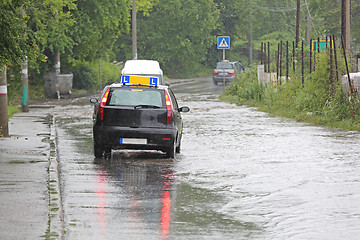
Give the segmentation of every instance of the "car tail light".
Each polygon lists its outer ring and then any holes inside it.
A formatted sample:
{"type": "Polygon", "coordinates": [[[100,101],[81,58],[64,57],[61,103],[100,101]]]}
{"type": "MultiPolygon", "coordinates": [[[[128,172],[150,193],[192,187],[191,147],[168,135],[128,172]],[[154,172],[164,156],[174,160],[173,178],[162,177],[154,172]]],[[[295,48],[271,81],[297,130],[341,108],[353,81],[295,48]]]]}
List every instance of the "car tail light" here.
{"type": "Polygon", "coordinates": [[[103,120],[104,112],[104,107],[107,101],[110,89],[107,89],[102,98],[100,103],[99,110],[99,114],[101,122],[103,120]]]}
{"type": "Polygon", "coordinates": [[[213,72],[213,75],[218,75],[220,73],[218,72],[213,72]]]}
{"type": "Polygon", "coordinates": [[[235,72],[228,72],[228,75],[235,75],[235,72]]]}
{"type": "Polygon", "coordinates": [[[167,123],[170,123],[172,118],[172,106],[170,98],[168,93],[165,90],[165,100],[167,112],[167,123]]]}

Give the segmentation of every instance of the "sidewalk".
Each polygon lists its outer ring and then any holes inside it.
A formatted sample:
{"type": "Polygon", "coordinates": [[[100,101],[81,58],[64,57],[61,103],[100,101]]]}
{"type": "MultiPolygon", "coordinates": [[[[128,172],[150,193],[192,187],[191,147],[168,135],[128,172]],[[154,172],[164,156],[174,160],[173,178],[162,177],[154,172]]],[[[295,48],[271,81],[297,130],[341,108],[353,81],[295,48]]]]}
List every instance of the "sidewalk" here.
{"type": "Polygon", "coordinates": [[[53,124],[53,107],[43,107],[39,108],[30,108],[29,113],[17,113],[9,120],[9,131],[10,137],[6,138],[0,138],[0,221],[0,233],[1,239],[38,239],[48,237],[55,237],[60,235],[59,207],[60,195],[58,189],[58,176],[57,172],[55,132],[53,124]]]}

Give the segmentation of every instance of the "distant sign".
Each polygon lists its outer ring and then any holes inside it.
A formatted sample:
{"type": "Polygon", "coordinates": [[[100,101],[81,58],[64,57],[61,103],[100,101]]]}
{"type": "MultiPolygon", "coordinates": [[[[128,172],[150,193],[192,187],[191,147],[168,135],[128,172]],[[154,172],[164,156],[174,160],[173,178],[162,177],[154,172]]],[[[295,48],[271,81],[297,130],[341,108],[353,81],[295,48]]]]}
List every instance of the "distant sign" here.
{"type": "Polygon", "coordinates": [[[230,37],[228,36],[220,36],[218,37],[218,41],[217,43],[218,49],[230,49],[230,37]]]}
{"type": "MultiPolygon", "coordinates": [[[[321,50],[326,49],[326,42],[327,42],[329,48],[330,46],[330,40],[327,41],[325,40],[319,40],[321,41],[316,40],[312,40],[312,50],[314,51],[318,51],[319,48],[321,50]]],[[[334,43],[334,41],[332,41],[332,44],[335,44],[334,43]]],[[[334,46],[334,45],[331,45],[333,46],[334,46]]]]}

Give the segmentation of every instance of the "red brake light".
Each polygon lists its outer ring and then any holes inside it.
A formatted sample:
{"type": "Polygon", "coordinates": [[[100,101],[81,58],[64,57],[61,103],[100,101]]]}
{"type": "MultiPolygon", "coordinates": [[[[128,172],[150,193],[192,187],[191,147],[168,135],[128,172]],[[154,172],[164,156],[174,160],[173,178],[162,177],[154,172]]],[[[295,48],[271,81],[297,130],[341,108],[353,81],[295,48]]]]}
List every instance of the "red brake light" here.
{"type": "Polygon", "coordinates": [[[100,118],[101,122],[103,120],[104,112],[104,107],[107,101],[110,89],[108,88],[104,94],[100,102],[99,111],[100,118]]]}
{"type": "Polygon", "coordinates": [[[213,72],[214,75],[218,75],[220,73],[216,72],[213,72]]]}
{"type": "Polygon", "coordinates": [[[170,98],[168,93],[167,92],[166,90],[165,93],[165,100],[167,112],[167,123],[170,123],[172,118],[172,106],[170,98]]]}
{"type": "Polygon", "coordinates": [[[235,72],[228,72],[229,75],[235,75],[235,72]]]}

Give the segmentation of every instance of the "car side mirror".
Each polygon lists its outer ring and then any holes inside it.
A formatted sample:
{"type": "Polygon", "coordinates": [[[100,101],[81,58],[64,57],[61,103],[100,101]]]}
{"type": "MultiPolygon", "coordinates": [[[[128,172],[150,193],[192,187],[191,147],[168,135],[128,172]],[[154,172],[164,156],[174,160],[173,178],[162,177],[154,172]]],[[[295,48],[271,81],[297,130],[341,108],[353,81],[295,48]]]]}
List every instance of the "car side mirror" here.
{"type": "Polygon", "coordinates": [[[90,103],[95,104],[99,103],[98,99],[94,98],[90,98],[90,103]]]}
{"type": "Polygon", "coordinates": [[[179,112],[189,112],[190,110],[190,108],[185,106],[186,107],[181,107],[179,110],[179,112]]]}

